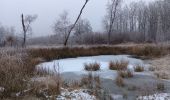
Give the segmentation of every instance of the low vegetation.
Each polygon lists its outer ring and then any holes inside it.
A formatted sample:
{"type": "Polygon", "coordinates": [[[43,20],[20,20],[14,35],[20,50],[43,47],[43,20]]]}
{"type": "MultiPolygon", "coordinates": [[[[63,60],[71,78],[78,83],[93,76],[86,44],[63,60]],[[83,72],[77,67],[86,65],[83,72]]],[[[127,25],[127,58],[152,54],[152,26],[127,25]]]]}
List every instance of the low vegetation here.
{"type": "Polygon", "coordinates": [[[100,70],[100,64],[96,62],[94,63],[84,64],[84,69],[87,71],[96,71],[100,70]]]}
{"type": "Polygon", "coordinates": [[[164,91],[165,90],[165,86],[164,83],[157,83],[157,90],[160,91],[164,91]]]}
{"type": "Polygon", "coordinates": [[[30,57],[26,54],[25,50],[1,50],[0,53],[0,86],[4,88],[4,92],[2,94],[1,92],[0,98],[8,97],[13,96],[10,94],[15,93],[22,91],[27,88],[27,84],[30,76],[31,77],[34,74],[35,70],[35,64],[37,64],[38,63],[32,60],[34,59],[28,58],[30,57]]]}
{"type": "Polygon", "coordinates": [[[126,70],[129,63],[128,61],[122,60],[120,61],[111,61],[109,64],[109,69],[114,70],[126,70]]]}
{"type": "Polygon", "coordinates": [[[77,57],[82,56],[88,56],[105,55],[112,55],[125,54],[139,56],[137,57],[150,58],[159,57],[164,55],[167,54],[169,49],[168,48],[164,48],[157,46],[143,45],[139,45],[141,46],[131,46],[127,47],[115,46],[108,46],[94,47],[90,47],[82,48],[84,47],[79,47],[67,48],[69,47],[61,48],[46,48],[30,49],[28,50],[29,54],[30,55],[34,58],[42,58],[47,61],[54,60],[54,59],[69,58],[77,57]]]}
{"type": "Polygon", "coordinates": [[[139,65],[135,66],[135,72],[143,72],[144,70],[144,66],[142,65],[137,64],[139,65]]]}
{"type": "Polygon", "coordinates": [[[117,86],[122,87],[125,85],[124,80],[121,76],[118,76],[115,81],[116,81],[117,86]]]}
{"type": "Polygon", "coordinates": [[[118,70],[118,75],[123,78],[129,78],[133,77],[133,72],[125,70],[120,70],[119,72],[118,70]]]}
{"type": "Polygon", "coordinates": [[[91,73],[87,74],[89,75],[83,77],[81,80],[81,85],[89,89],[96,89],[94,88],[98,89],[96,88],[100,89],[101,85],[100,81],[101,83],[100,78],[99,76],[96,76],[91,73]]]}
{"type": "Polygon", "coordinates": [[[169,79],[168,75],[170,74],[165,72],[160,71],[156,71],[158,72],[155,72],[155,76],[156,74],[157,78],[162,79],[169,79]]]}
{"type": "MultiPolygon", "coordinates": [[[[41,62],[64,58],[69,58],[81,56],[85,56],[106,55],[112,55],[123,54],[127,54],[145,57],[147,58],[158,57],[162,56],[166,54],[167,49],[154,46],[140,46],[121,47],[117,46],[109,47],[103,46],[101,47],[89,47],[85,48],[81,47],[69,48],[51,48],[31,49],[11,49],[7,50],[1,49],[0,52],[0,87],[4,88],[4,91],[0,93],[0,99],[13,97],[17,96],[12,94],[15,94],[30,89],[30,85],[29,83],[31,78],[38,75],[42,76],[44,72],[37,72],[34,66],[41,62]]],[[[119,84],[123,84],[123,82],[121,79],[128,77],[132,77],[133,75],[134,74],[128,72],[124,72],[121,70],[127,69],[128,62],[126,61],[120,61],[120,63],[118,62],[110,62],[110,63],[109,67],[113,70],[119,70],[123,72],[119,72],[120,76],[118,77],[117,82],[119,84]]],[[[100,65],[96,63],[89,66],[96,66],[91,68],[86,67],[88,68],[86,69],[91,71],[91,70],[95,71],[100,69],[100,65]]],[[[53,93],[53,89],[50,93],[51,94],[53,93]]],[[[59,93],[60,92],[54,91],[55,93],[59,93]]],[[[50,85],[49,85],[49,87],[54,87],[50,85]]],[[[39,87],[36,88],[39,90],[39,87]]],[[[158,77],[160,76],[159,74],[158,77]]]]}
{"type": "Polygon", "coordinates": [[[155,71],[157,69],[155,67],[151,66],[149,67],[149,71],[155,71]]]}

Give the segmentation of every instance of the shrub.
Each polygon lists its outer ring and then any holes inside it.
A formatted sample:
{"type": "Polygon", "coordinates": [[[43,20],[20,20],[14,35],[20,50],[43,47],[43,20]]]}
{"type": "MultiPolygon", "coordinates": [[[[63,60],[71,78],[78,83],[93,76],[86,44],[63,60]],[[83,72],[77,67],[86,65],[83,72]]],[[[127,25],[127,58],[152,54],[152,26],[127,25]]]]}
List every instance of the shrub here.
{"type": "Polygon", "coordinates": [[[130,71],[124,70],[120,70],[119,72],[118,70],[118,75],[123,78],[129,78],[133,77],[133,73],[130,71]]]}
{"type": "Polygon", "coordinates": [[[144,71],[144,67],[141,65],[137,65],[135,68],[135,72],[143,72],[144,71]]]}
{"type": "Polygon", "coordinates": [[[120,61],[111,61],[109,64],[109,69],[114,70],[126,70],[129,63],[130,62],[122,60],[120,61]]]}
{"type": "Polygon", "coordinates": [[[100,70],[100,63],[99,65],[96,61],[95,63],[85,64],[84,65],[84,69],[87,71],[96,71],[100,70]]]}

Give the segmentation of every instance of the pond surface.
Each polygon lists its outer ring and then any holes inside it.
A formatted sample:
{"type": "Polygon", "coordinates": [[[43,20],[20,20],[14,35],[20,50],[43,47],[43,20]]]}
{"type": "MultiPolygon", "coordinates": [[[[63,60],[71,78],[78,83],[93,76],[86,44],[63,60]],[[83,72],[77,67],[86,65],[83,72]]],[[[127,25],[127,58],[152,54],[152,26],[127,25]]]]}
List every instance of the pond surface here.
{"type": "Polygon", "coordinates": [[[145,67],[146,71],[147,70],[148,64],[145,64],[142,60],[134,58],[130,58],[132,57],[128,55],[99,55],[101,56],[97,56],[83,57],[71,58],[56,60],[49,62],[42,63],[38,65],[38,69],[41,68],[42,68],[49,71],[49,72],[54,73],[59,72],[63,74],[73,73],[77,75],[81,75],[88,74],[89,72],[84,70],[84,64],[92,63],[96,62],[100,64],[100,70],[98,71],[92,72],[97,75],[98,75],[102,78],[113,79],[117,76],[117,71],[110,70],[109,67],[109,62],[112,61],[119,61],[124,60],[122,61],[127,61],[129,62],[128,69],[132,70],[133,71],[135,66],[137,65],[141,65],[145,67]]]}
{"type": "MultiPolygon", "coordinates": [[[[159,83],[164,83],[165,87],[165,91],[164,92],[166,97],[166,93],[170,93],[170,82],[157,79],[152,72],[148,71],[148,69],[150,65],[145,63],[147,62],[140,59],[134,58],[132,56],[128,55],[100,55],[100,56],[80,57],[75,58],[71,58],[56,60],[49,62],[42,63],[38,65],[37,64],[37,69],[43,69],[48,71],[52,73],[56,73],[59,71],[61,74],[62,79],[69,81],[67,82],[74,80],[80,80],[84,75],[88,75],[89,72],[85,70],[84,69],[84,64],[92,63],[96,62],[100,64],[101,67],[99,71],[92,72],[93,75],[96,75],[100,77],[101,81],[101,87],[110,94],[114,99],[115,95],[117,99],[115,100],[123,100],[122,98],[124,93],[126,93],[123,91],[127,91],[127,100],[135,100],[136,98],[136,96],[140,95],[143,93],[140,89],[141,87],[148,90],[148,89],[152,91],[154,84],[159,83]],[[110,70],[109,67],[109,62],[112,61],[122,61],[120,60],[124,60],[129,62],[128,69],[132,70],[133,71],[136,66],[137,65],[141,65],[144,67],[145,71],[143,72],[134,72],[134,76],[131,78],[124,79],[124,81],[126,84],[127,85],[123,88],[120,87],[116,85],[115,80],[117,76],[118,75],[116,70],[110,70]],[[137,90],[132,91],[127,88],[133,86],[137,87],[137,90]],[[139,91],[138,89],[139,87],[139,91]]],[[[152,93],[151,96],[149,97],[152,97],[152,93]]]]}

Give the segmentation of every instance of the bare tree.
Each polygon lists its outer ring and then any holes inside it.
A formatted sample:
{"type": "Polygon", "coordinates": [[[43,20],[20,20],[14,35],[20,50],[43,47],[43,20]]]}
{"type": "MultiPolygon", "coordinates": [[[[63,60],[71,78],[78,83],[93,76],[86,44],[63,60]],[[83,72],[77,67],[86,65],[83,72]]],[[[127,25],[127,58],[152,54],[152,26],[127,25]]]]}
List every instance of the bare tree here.
{"type": "Polygon", "coordinates": [[[30,31],[31,33],[32,27],[31,29],[31,24],[37,19],[37,15],[28,15],[24,17],[23,13],[21,16],[22,25],[23,33],[23,40],[22,47],[25,47],[26,45],[26,41],[28,32],[30,31]]]}
{"type": "Polygon", "coordinates": [[[92,28],[90,22],[86,19],[81,19],[80,17],[80,19],[76,25],[74,29],[74,38],[76,43],[81,44],[84,42],[84,38],[83,40],[84,35],[91,33],[92,33],[92,28]]]}
{"type": "Polygon", "coordinates": [[[108,25],[109,23],[108,28],[108,33],[107,31],[108,35],[108,44],[110,44],[111,38],[110,40],[113,26],[116,16],[118,9],[119,5],[120,7],[121,0],[111,0],[111,4],[108,4],[108,14],[109,18],[108,25]]]}
{"type": "Polygon", "coordinates": [[[59,16],[59,17],[55,23],[54,24],[53,29],[55,33],[55,35],[58,39],[62,40],[62,43],[64,43],[67,37],[68,32],[70,28],[71,24],[70,20],[68,16],[68,12],[66,11],[65,11],[60,15],[59,16]]]}
{"type": "Polygon", "coordinates": [[[86,0],[82,8],[81,9],[79,14],[76,20],[72,26],[71,27],[68,33],[64,43],[64,46],[66,46],[69,38],[72,31],[76,25],[81,16],[81,15],[83,12],[83,11],[89,0],[86,0]]]}

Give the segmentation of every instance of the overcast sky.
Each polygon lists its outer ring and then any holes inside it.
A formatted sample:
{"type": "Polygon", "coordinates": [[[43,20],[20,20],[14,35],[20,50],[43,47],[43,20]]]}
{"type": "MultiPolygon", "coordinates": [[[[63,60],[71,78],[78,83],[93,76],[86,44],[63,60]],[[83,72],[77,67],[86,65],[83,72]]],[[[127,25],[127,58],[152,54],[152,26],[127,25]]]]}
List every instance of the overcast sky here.
{"type": "MultiPolygon", "coordinates": [[[[24,13],[25,15],[30,14],[36,14],[38,15],[38,19],[33,23],[33,36],[42,36],[49,35],[53,33],[52,28],[52,26],[54,22],[60,13],[61,13],[65,10],[67,10],[69,12],[70,18],[72,21],[75,20],[75,19],[78,14],[80,9],[84,2],[84,0],[0,0],[0,22],[2,25],[9,26],[13,26],[15,27],[17,32],[20,33],[22,32],[21,27],[21,23],[20,19],[21,13],[24,13]]],[[[90,21],[94,31],[101,31],[102,29],[102,25],[101,25],[103,17],[105,14],[106,5],[108,1],[109,0],[90,0],[82,16],[82,17],[87,19],[90,21]]],[[[128,3],[131,1],[138,1],[136,0],[123,0],[127,3],[128,3]]],[[[154,1],[152,0],[143,0],[146,1],[154,1]]]]}

